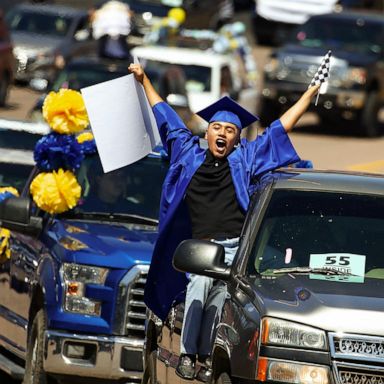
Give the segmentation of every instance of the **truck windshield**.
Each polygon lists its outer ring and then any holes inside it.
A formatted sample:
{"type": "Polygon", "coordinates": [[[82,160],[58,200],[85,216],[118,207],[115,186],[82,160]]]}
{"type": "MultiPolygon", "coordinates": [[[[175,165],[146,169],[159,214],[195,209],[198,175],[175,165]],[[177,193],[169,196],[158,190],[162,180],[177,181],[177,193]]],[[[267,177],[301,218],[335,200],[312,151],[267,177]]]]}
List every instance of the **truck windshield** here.
{"type": "Polygon", "coordinates": [[[380,54],[383,48],[381,40],[382,38],[382,33],[378,33],[384,27],[377,23],[365,21],[362,19],[357,20],[353,19],[344,20],[338,19],[313,18],[296,30],[294,34],[294,42],[306,47],[319,48],[337,49],[353,53],[368,54],[380,54]]]}
{"type": "Polygon", "coordinates": [[[158,157],[153,157],[149,156],[130,165],[107,173],[104,173],[98,156],[89,156],[83,162],[78,174],[78,180],[82,188],[82,198],[75,209],[61,216],[80,217],[91,217],[93,213],[99,220],[105,213],[105,217],[111,217],[115,216],[116,220],[125,216],[134,215],[156,220],[158,219],[160,197],[164,178],[168,168],[168,162],[158,157]]]}
{"type": "Polygon", "coordinates": [[[286,267],[286,273],[305,271],[299,267],[307,267],[308,273],[314,270],[332,269],[348,274],[379,278],[384,278],[384,200],[383,196],[377,196],[347,193],[277,190],[273,195],[255,240],[248,264],[248,271],[250,275],[257,273],[263,274],[284,273],[286,267]]]}

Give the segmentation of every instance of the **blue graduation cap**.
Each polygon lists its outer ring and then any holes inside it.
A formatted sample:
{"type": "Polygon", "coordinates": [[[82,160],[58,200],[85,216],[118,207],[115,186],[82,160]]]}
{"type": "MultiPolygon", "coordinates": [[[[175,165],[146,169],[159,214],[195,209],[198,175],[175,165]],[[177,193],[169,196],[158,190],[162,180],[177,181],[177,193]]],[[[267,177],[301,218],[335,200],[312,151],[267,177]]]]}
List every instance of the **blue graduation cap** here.
{"type": "Polygon", "coordinates": [[[228,96],[224,96],[216,102],[210,105],[196,114],[202,118],[209,123],[216,121],[219,121],[231,123],[235,125],[240,129],[242,129],[260,119],[254,115],[249,112],[228,96]]]}

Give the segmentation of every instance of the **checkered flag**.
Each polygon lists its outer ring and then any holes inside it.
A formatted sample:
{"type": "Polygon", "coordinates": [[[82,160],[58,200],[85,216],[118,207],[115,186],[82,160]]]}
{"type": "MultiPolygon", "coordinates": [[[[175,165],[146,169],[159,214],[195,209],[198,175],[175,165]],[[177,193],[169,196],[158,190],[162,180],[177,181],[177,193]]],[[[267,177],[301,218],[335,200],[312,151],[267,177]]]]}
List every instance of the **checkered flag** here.
{"type": "MultiPolygon", "coordinates": [[[[309,88],[316,85],[321,85],[326,82],[329,77],[330,67],[330,62],[331,52],[330,49],[324,57],[316,73],[310,83],[308,87],[309,88]]],[[[315,105],[317,105],[318,97],[319,97],[320,89],[319,91],[316,100],[315,105]]]]}

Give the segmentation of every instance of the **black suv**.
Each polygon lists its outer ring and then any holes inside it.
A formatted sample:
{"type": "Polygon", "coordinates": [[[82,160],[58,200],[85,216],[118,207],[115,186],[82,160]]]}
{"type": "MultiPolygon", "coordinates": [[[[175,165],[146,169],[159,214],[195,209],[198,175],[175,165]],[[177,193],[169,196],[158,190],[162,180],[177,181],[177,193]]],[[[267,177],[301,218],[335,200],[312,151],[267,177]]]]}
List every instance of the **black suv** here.
{"type": "Polygon", "coordinates": [[[341,119],[356,123],[363,134],[370,137],[379,136],[382,132],[379,110],[384,106],[384,15],[352,12],[337,13],[314,16],[296,30],[291,39],[283,46],[273,52],[265,68],[260,113],[262,120],[271,121],[279,116],[287,108],[295,102],[300,94],[307,88],[323,57],[328,50],[332,50],[331,67],[330,77],[326,93],[320,96],[318,106],[311,108],[318,114],[325,125],[341,119]]]}
{"type": "MultiPolygon", "coordinates": [[[[213,290],[222,290],[226,298],[216,330],[212,351],[212,384],[251,383],[284,383],[313,384],[382,383],[384,379],[384,311],[384,259],[381,252],[384,247],[384,176],[286,169],[264,176],[257,187],[242,233],[238,252],[231,268],[224,263],[224,247],[205,240],[186,240],[179,245],[173,259],[174,267],[181,271],[212,277],[218,280],[213,290]]],[[[187,383],[176,376],[175,369],[180,353],[180,337],[183,318],[183,304],[175,302],[168,317],[163,323],[150,313],[147,324],[144,383],[187,383]]],[[[201,367],[196,366],[197,381],[201,367]]]]}

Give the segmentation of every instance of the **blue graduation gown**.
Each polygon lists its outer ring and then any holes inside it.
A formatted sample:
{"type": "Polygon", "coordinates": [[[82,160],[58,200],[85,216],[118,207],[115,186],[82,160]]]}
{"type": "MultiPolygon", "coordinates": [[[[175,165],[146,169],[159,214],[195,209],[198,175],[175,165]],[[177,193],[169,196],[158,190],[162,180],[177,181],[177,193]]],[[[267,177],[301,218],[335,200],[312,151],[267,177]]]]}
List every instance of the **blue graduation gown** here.
{"type": "MultiPolygon", "coordinates": [[[[165,319],[175,298],[185,289],[188,281],[184,273],[180,273],[173,268],[172,263],[173,253],[180,242],[192,237],[188,211],[184,198],[187,187],[196,171],[204,161],[206,150],[199,147],[199,137],[193,135],[173,109],[165,101],[154,105],[153,110],[164,147],[168,149],[168,153],[170,157],[170,167],[163,185],[160,207],[159,222],[159,234],[154,250],[146,284],[144,298],[146,304],[161,320],[165,319]]],[[[249,204],[251,179],[274,169],[300,160],[293,146],[280,121],[277,120],[252,142],[242,138],[239,145],[228,157],[229,166],[239,204],[245,214],[249,204]]]]}

